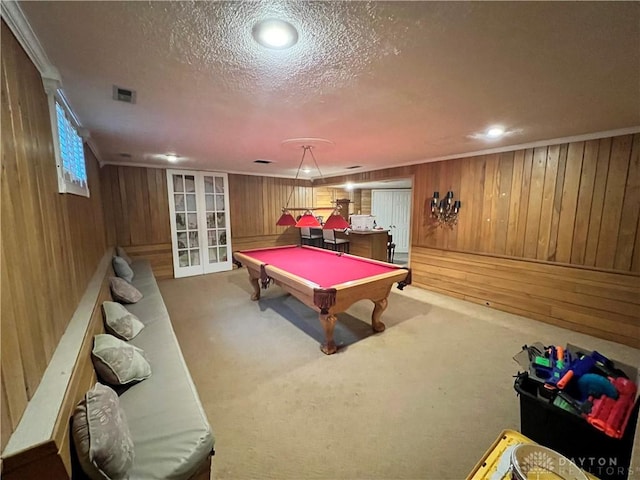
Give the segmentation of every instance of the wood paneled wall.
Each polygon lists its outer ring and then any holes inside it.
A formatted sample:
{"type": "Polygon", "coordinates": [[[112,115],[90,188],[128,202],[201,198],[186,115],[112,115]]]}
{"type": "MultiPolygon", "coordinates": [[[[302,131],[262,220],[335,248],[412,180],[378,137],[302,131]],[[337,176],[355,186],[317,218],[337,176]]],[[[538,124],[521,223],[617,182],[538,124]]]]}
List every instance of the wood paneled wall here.
{"type": "Polygon", "coordinates": [[[107,165],[101,169],[101,175],[104,209],[107,228],[107,240],[109,246],[122,246],[132,258],[141,257],[149,260],[156,279],[173,278],[173,267],[166,170],[155,168],[144,168],[107,165]]]}
{"type": "MultiPolygon", "coordinates": [[[[334,206],[336,198],[341,198],[338,194],[338,189],[331,188],[324,186],[318,186],[313,188],[313,196],[314,200],[312,206],[316,207],[320,206],[323,207],[327,207],[334,206]]],[[[326,212],[318,212],[326,217],[326,212]]]]}
{"type": "Polygon", "coordinates": [[[411,265],[417,285],[497,308],[637,347],[640,343],[640,311],[634,293],[640,290],[640,134],[635,134],[514,151],[368,172],[328,179],[335,184],[399,178],[413,178],[413,199],[411,265]],[[454,229],[438,228],[430,217],[429,201],[436,190],[442,195],[450,189],[462,203],[458,224],[454,229]]]}
{"type": "MultiPolygon", "coordinates": [[[[339,188],[333,188],[322,185],[313,187],[313,196],[314,200],[312,206],[317,207],[336,207],[336,199],[341,199],[348,198],[350,201],[348,214],[354,213],[354,192],[339,188]]],[[[321,215],[326,219],[332,212],[327,210],[316,211],[316,214],[321,215]]]]}
{"type": "Polygon", "coordinates": [[[415,245],[547,261],[556,263],[587,266],[616,271],[640,273],[640,230],[638,226],[640,207],[640,134],[550,146],[416,166],[414,200],[419,214],[413,217],[413,241],[415,245]],[[428,202],[435,189],[444,192],[451,189],[462,204],[458,226],[452,230],[434,230],[429,217],[428,202]]]}
{"type": "Polygon", "coordinates": [[[411,252],[413,285],[473,302],[610,340],[640,348],[640,298],[637,293],[640,289],[640,277],[536,261],[520,261],[508,258],[465,253],[414,246],[411,252]]]}
{"type": "MultiPolygon", "coordinates": [[[[299,243],[299,233],[297,229],[276,226],[277,221],[281,214],[281,210],[286,204],[291,195],[288,207],[307,207],[316,205],[310,181],[234,174],[229,174],[229,188],[232,246],[233,250],[238,250],[299,243]]],[[[303,213],[293,211],[294,216],[303,213]]]]}
{"type": "Polygon", "coordinates": [[[98,164],[89,149],[85,148],[91,198],[58,193],[57,174],[47,99],[40,75],[3,21],[1,31],[2,55],[1,62],[2,94],[1,131],[2,139],[1,208],[2,274],[0,288],[2,292],[1,315],[2,376],[1,421],[1,441],[3,449],[37,387],[56,347],[106,248],[98,164]]]}
{"type": "MultiPolygon", "coordinates": [[[[289,202],[288,206],[293,208],[312,207],[318,204],[313,194],[313,190],[309,181],[233,174],[229,174],[229,188],[232,246],[233,251],[300,243],[299,229],[275,226],[277,221],[281,214],[281,209],[289,202]]],[[[303,212],[292,211],[294,217],[303,212]]]]}
{"type": "Polygon", "coordinates": [[[359,209],[361,214],[365,215],[366,214],[371,214],[371,205],[372,199],[371,201],[372,196],[371,189],[360,189],[360,207],[359,209]]]}
{"type": "Polygon", "coordinates": [[[387,169],[328,179],[335,183],[358,182],[396,178],[413,178],[412,244],[418,246],[539,260],[555,263],[585,266],[620,272],[640,273],[640,134],[635,134],[480,156],[387,169]],[[451,189],[462,204],[457,227],[451,230],[436,228],[430,217],[429,202],[435,190],[442,194],[451,189]]]}

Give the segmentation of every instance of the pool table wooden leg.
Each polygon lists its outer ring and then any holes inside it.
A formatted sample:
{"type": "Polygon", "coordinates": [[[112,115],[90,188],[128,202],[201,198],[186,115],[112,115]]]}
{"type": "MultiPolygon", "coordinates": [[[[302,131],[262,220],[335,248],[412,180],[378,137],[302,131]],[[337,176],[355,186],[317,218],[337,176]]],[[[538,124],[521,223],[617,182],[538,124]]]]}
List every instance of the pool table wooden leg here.
{"type": "Polygon", "coordinates": [[[330,355],[336,352],[337,348],[335,343],[333,339],[333,334],[335,325],[337,318],[334,314],[326,314],[320,313],[319,318],[322,326],[325,332],[325,344],[321,345],[321,349],[324,354],[330,355]]]}
{"type": "Polygon", "coordinates": [[[372,315],[372,327],[375,332],[383,332],[386,327],[384,323],[379,320],[382,314],[388,305],[388,301],[386,297],[382,299],[374,302],[375,306],[372,315]]]}
{"type": "Polygon", "coordinates": [[[259,277],[254,277],[250,275],[249,281],[253,288],[254,292],[251,296],[251,300],[256,301],[260,299],[260,292],[259,277]]]}

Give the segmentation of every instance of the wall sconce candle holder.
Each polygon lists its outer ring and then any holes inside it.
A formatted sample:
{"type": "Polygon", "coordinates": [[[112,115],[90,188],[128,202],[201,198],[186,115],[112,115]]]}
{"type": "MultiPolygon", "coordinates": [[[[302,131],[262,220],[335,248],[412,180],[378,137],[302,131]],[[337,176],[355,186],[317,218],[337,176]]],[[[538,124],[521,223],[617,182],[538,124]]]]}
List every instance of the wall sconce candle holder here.
{"type": "Polygon", "coordinates": [[[442,227],[446,226],[451,229],[457,224],[459,211],[462,203],[458,200],[453,201],[454,195],[452,191],[447,191],[445,198],[441,199],[440,200],[438,191],[434,191],[433,197],[431,201],[431,215],[436,221],[438,226],[442,227]]]}

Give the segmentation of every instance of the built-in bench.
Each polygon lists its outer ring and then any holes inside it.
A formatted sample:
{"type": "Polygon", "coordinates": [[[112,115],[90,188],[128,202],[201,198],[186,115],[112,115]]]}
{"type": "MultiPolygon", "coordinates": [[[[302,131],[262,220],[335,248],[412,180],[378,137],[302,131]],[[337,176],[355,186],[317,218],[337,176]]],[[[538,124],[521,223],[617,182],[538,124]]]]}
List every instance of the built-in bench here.
{"type": "Polygon", "coordinates": [[[213,452],[213,436],[172,327],[169,316],[148,260],[135,260],[131,266],[135,274],[132,283],[144,296],[140,301],[126,306],[128,310],[139,318],[145,327],[130,343],[144,350],[152,369],[152,376],[133,386],[120,395],[120,404],[125,413],[135,448],[135,460],[129,475],[131,479],[187,479],[210,480],[210,459],[213,452]]]}
{"type": "MultiPolygon", "coordinates": [[[[132,284],[144,295],[140,302],[125,306],[145,324],[145,328],[130,342],[145,351],[152,369],[150,377],[120,393],[119,402],[126,416],[135,450],[135,460],[129,472],[129,479],[173,479],[210,480],[213,436],[172,327],[169,316],[148,260],[135,260],[131,266],[135,274],[132,284]]],[[[35,478],[60,479],[76,478],[82,475],[75,458],[70,432],[70,420],[77,404],[97,381],[91,358],[94,335],[104,332],[102,301],[111,300],[109,278],[114,275],[111,265],[112,252],[108,252],[103,258],[58,346],[41,382],[3,453],[2,476],[5,480],[35,478]]]]}

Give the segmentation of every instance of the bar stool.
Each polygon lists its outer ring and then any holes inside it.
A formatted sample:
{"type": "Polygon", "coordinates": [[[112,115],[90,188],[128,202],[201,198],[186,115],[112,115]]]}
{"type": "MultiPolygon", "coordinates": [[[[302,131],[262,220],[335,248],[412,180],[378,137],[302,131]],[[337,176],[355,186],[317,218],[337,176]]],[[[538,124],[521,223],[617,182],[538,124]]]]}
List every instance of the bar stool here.
{"type": "Polygon", "coordinates": [[[312,229],[309,227],[301,227],[300,230],[301,244],[304,245],[304,244],[316,246],[322,246],[323,236],[318,230],[320,229],[312,229]]]}
{"type": "Polygon", "coordinates": [[[396,245],[393,242],[392,235],[388,233],[387,246],[387,255],[388,255],[387,259],[388,263],[393,263],[393,261],[395,250],[396,245]]]}
{"type": "Polygon", "coordinates": [[[323,244],[324,248],[330,248],[335,251],[341,251],[347,253],[349,252],[349,240],[345,239],[336,238],[334,229],[322,229],[323,244]]]}

